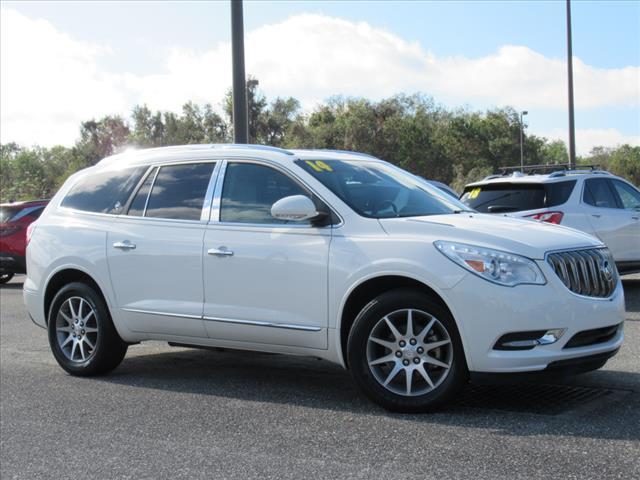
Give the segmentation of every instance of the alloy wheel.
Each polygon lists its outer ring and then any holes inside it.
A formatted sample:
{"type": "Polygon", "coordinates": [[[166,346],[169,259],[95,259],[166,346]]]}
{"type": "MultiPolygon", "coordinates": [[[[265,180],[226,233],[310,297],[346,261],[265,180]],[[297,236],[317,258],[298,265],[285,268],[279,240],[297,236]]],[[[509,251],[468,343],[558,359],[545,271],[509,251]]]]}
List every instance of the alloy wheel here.
{"type": "Polygon", "coordinates": [[[66,299],[59,309],[56,319],[56,335],[59,347],[67,359],[73,362],[86,362],[94,355],[98,339],[98,324],[95,309],[82,297],[74,296],[66,299]]]}
{"type": "Polygon", "coordinates": [[[453,345],[449,333],[441,321],[429,313],[415,309],[403,309],[392,312],[380,319],[371,331],[367,343],[367,358],[369,369],[380,385],[393,393],[404,396],[417,396],[425,394],[435,389],[445,380],[451,369],[453,358],[453,345]]]}

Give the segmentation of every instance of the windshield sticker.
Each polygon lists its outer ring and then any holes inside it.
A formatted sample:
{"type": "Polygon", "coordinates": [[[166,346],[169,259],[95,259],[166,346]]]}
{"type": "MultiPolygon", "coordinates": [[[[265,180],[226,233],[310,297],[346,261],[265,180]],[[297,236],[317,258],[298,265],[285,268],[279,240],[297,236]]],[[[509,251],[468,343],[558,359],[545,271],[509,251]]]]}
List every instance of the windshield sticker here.
{"type": "Polygon", "coordinates": [[[328,172],[333,172],[333,170],[329,165],[324,162],[320,160],[314,161],[307,160],[306,163],[317,172],[327,171],[328,172]]]}
{"type": "Polygon", "coordinates": [[[481,188],[478,187],[470,191],[468,197],[469,199],[473,199],[477,198],[481,191],[481,188]]]}

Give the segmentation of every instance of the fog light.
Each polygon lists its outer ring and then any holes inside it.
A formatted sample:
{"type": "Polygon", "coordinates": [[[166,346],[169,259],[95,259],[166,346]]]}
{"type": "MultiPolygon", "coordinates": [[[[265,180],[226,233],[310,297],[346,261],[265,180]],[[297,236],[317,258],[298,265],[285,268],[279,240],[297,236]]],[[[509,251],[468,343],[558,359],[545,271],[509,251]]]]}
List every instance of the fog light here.
{"type": "Polygon", "coordinates": [[[493,348],[496,350],[529,350],[541,345],[549,345],[558,341],[564,333],[566,329],[556,329],[532,331],[514,332],[508,333],[500,337],[493,348]]]}

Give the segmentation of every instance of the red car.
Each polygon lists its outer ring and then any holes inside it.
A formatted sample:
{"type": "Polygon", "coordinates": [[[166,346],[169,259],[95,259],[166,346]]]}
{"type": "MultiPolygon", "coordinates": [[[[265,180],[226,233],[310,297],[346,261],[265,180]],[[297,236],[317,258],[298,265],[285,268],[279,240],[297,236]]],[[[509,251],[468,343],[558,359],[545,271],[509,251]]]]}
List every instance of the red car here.
{"type": "Polygon", "coordinates": [[[47,200],[37,200],[39,201],[20,202],[0,204],[0,284],[6,283],[13,278],[14,274],[26,273],[25,256],[27,227],[38,218],[44,209],[48,202],[47,200]]]}

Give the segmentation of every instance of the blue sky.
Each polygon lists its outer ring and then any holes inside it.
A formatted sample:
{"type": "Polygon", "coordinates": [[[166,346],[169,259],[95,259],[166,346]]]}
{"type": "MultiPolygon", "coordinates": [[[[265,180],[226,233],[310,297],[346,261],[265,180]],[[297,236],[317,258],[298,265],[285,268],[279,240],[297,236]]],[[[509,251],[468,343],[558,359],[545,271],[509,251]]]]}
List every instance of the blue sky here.
{"type": "MultiPolygon", "coordinates": [[[[423,91],[449,107],[481,109],[507,105],[529,110],[529,131],[563,139],[567,132],[566,91],[562,70],[566,55],[564,1],[377,2],[247,1],[245,5],[245,28],[247,35],[247,71],[256,74],[268,96],[291,94],[301,99],[306,109],[332,94],[361,95],[377,99],[398,92],[423,91]]],[[[227,50],[230,33],[229,2],[2,2],[3,32],[3,73],[2,142],[11,134],[24,143],[72,142],[77,131],[77,119],[109,113],[127,114],[132,105],[143,101],[156,108],[175,109],[186,100],[218,102],[230,80],[227,50]],[[46,75],[48,81],[29,85],[42,91],[42,97],[57,84],[58,98],[68,92],[69,97],[40,116],[44,124],[30,134],[18,124],[34,125],[29,113],[38,103],[17,107],[17,98],[28,95],[17,73],[7,81],[4,71],[28,71],[34,67],[9,63],[13,59],[17,62],[43,63],[37,56],[47,54],[47,60],[61,56],[46,75]],[[22,52],[24,43],[39,38],[53,51],[43,53],[34,45],[22,52]],[[66,88],[85,73],[71,77],[70,72],[92,72],[78,87],[66,88]],[[34,32],[25,40],[26,30],[34,32]],[[74,121],[76,130],[70,133],[74,121]]],[[[613,145],[625,141],[640,143],[640,1],[572,1],[576,79],[578,148],[584,152],[597,143],[613,145]]]]}

